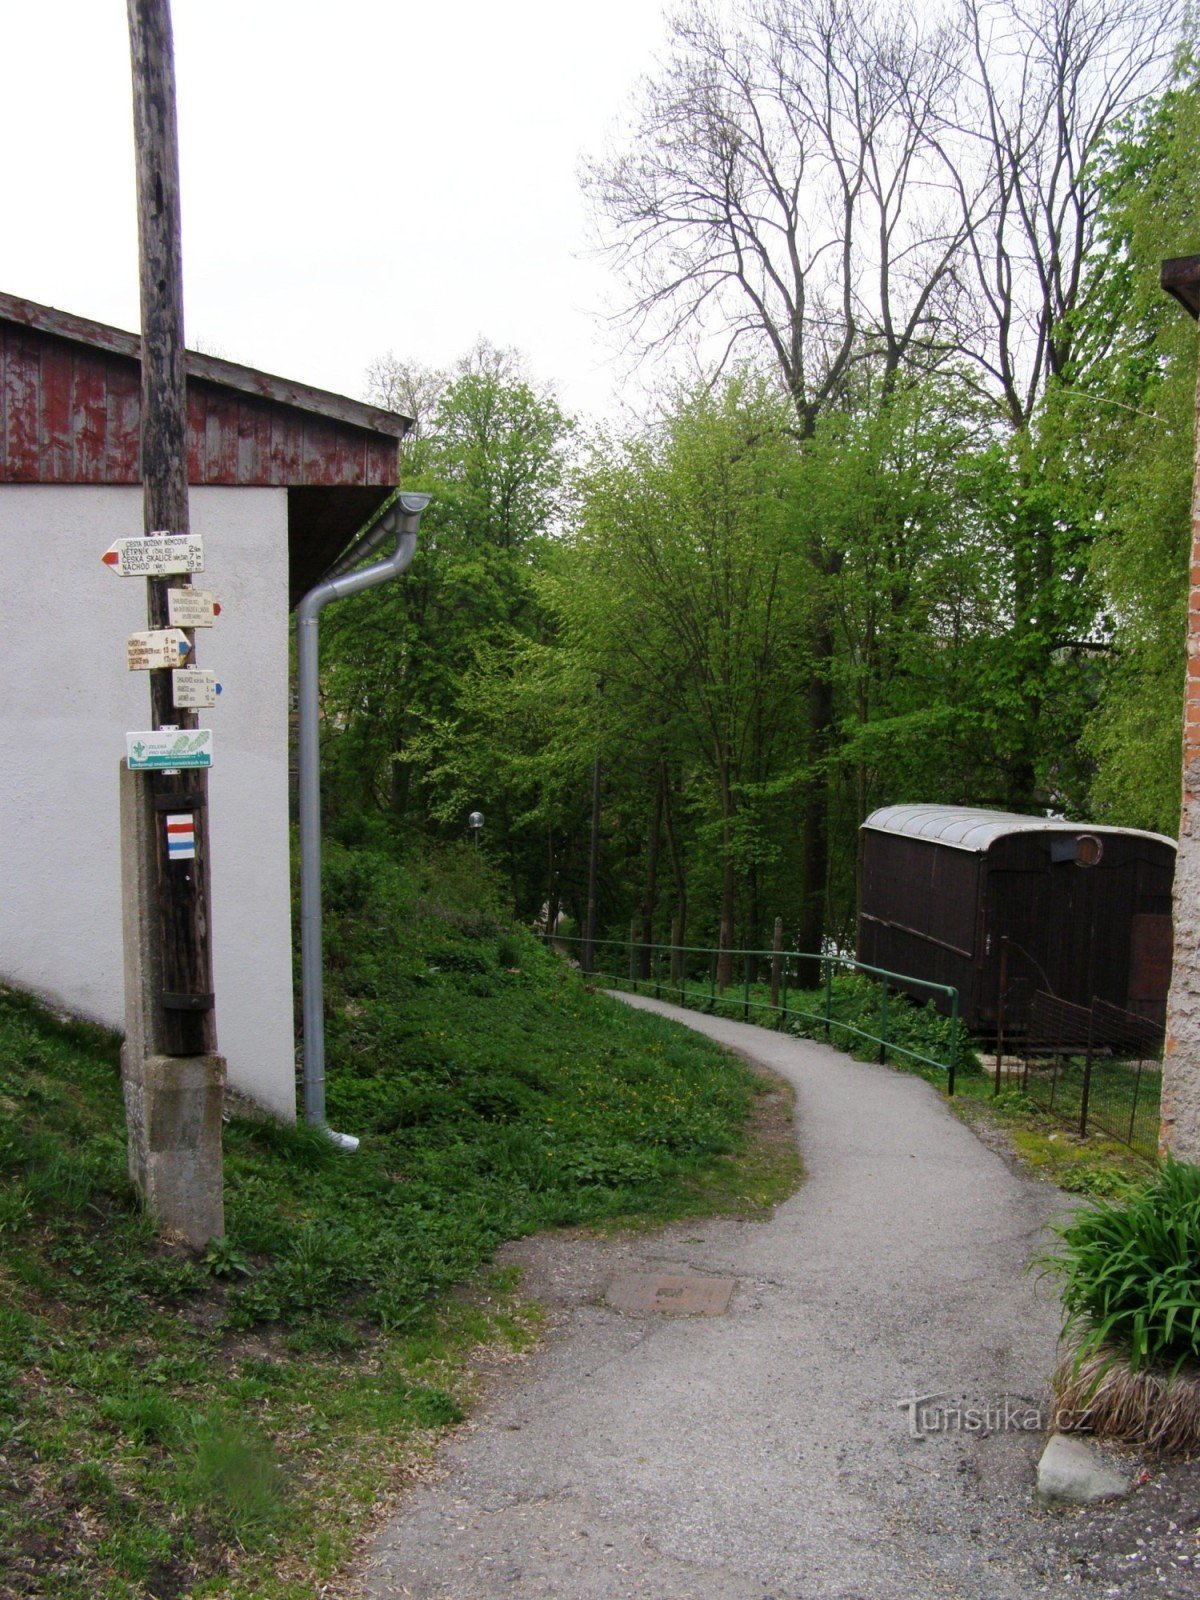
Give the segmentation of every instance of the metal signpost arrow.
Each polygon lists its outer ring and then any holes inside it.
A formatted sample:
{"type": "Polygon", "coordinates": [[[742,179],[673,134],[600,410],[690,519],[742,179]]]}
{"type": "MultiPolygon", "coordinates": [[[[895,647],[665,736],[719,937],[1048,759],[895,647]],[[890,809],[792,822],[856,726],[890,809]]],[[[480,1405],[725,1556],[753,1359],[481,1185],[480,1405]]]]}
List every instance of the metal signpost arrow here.
{"type": "Polygon", "coordinates": [[[203,544],[200,536],[154,532],[142,537],[117,539],[102,555],[102,562],[119,575],[149,578],[177,574],[188,574],[204,570],[203,544]]]}
{"type": "Polygon", "coordinates": [[[184,632],[177,628],[134,633],[127,638],[127,665],[129,670],[149,670],[179,667],[191,651],[192,645],[184,632]]]}

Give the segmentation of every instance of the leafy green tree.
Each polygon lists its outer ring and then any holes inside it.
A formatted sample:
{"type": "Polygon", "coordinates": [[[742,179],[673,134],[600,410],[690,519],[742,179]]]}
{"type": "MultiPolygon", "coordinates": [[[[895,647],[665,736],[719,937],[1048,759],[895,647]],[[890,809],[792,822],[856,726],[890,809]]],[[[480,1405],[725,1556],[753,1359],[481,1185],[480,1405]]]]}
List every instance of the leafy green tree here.
{"type": "Polygon", "coordinates": [[[424,821],[434,816],[428,784],[410,759],[414,740],[428,723],[454,717],[464,681],[473,669],[476,655],[516,632],[536,635],[541,619],[532,573],[561,518],[563,478],[571,427],[550,392],[527,380],[514,353],[481,344],[449,374],[431,374],[393,364],[375,367],[376,385],[392,384],[376,397],[422,400],[421,429],[402,465],[404,484],[433,493],[416,556],[403,582],[370,590],[328,612],[323,686],[335,781],[352,806],[369,797],[400,821],[424,821]]]}
{"type": "Polygon", "coordinates": [[[1184,53],[1171,91],[1124,127],[1105,151],[1100,178],[1102,248],[1090,272],[1079,327],[1079,379],[1061,426],[1090,480],[1099,528],[1091,561],[1104,604],[1102,686],[1085,731],[1084,746],[1097,764],[1093,792],[1096,812],[1107,820],[1176,834],[1180,793],[1180,728],[1185,651],[1197,359],[1196,325],[1158,286],[1161,259],[1194,252],[1200,239],[1200,84],[1195,56],[1184,53]]]}
{"type": "Polygon", "coordinates": [[[580,521],[569,571],[560,577],[552,600],[565,650],[574,654],[603,685],[606,716],[638,749],[640,770],[654,775],[652,809],[664,806],[676,849],[685,803],[701,849],[716,863],[718,944],[734,946],[740,886],[744,887],[744,938],[759,940],[757,874],[776,848],[763,819],[773,780],[795,770],[804,735],[805,689],[811,666],[805,608],[808,571],[789,523],[794,454],[785,413],[762,387],[735,382],[684,400],[654,437],[616,442],[598,453],[582,484],[580,521]]]}

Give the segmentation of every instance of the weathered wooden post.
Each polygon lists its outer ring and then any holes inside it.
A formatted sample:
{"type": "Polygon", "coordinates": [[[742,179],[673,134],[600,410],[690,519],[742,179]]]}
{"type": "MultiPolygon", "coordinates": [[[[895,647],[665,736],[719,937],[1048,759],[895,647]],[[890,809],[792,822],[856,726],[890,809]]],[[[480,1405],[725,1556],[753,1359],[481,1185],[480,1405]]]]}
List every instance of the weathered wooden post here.
{"type": "Polygon", "coordinates": [[[131,1174],[157,1221],[199,1245],[224,1231],[220,1134],[225,1065],[217,1054],[210,937],[207,764],[211,757],[191,706],[206,703],[195,661],[194,619],[208,597],[189,595],[191,571],[203,565],[200,542],[189,537],[179,177],[174,68],[169,0],[127,0],[135,122],[142,332],[141,456],[145,535],[138,563],[147,577],[148,634],[129,642],[129,666],[146,666],[150,680],[151,730],[129,736],[129,753],[122,779],[122,871],[125,908],[126,1031],[123,1066],[131,1174]]]}
{"type": "Polygon", "coordinates": [[[597,910],[597,885],[600,831],[601,781],[601,761],[598,753],[593,761],[587,900],[583,952],[583,972],[590,975],[594,966],[594,952],[597,910]]]}

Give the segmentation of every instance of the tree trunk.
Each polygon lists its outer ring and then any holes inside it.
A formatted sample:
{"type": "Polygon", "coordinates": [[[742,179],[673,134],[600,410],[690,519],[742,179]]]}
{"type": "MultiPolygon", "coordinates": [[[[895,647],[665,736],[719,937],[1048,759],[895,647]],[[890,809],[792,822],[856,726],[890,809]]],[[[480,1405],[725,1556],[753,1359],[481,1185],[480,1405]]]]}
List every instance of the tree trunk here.
{"type": "Polygon", "coordinates": [[[660,764],[648,838],[646,877],[641,910],[642,929],[641,938],[642,944],[640,973],[643,978],[650,977],[651,947],[653,941],[653,921],[657,900],[657,877],[660,852],[666,776],[664,767],[660,764]]]}
{"type": "Polygon", "coordinates": [[[662,769],[663,822],[671,861],[676,893],[676,911],[673,921],[680,943],[685,945],[687,937],[687,914],[688,910],[686,877],[674,830],[667,770],[664,762],[662,769]]]}
{"type": "Polygon", "coordinates": [[[727,811],[723,821],[722,841],[723,845],[722,885],[718,948],[717,985],[722,994],[732,981],[733,973],[733,962],[732,955],[736,883],[732,853],[732,815],[727,811]]]}
{"type": "MultiPolygon", "coordinates": [[[[821,955],[825,931],[828,859],[828,779],[826,761],[832,734],[834,711],[832,676],[834,642],[831,628],[823,621],[814,640],[814,668],[808,691],[809,774],[803,786],[801,802],[803,834],[802,861],[802,893],[797,935],[801,955],[817,959],[821,955]]],[[[816,987],[820,980],[819,959],[800,960],[796,982],[803,988],[816,987]]]]}
{"type": "Polygon", "coordinates": [[[552,824],[547,826],[547,867],[546,928],[547,934],[551,935],[555,932],[559,909],[559,894],[552,824]]]}
{"type": "Polygon", "coordinates": [[[596,900],[600,831],[601,765],[599,754],[594,761],[593,770],[586,920],[583,968],[585,973],[590,973],[594,963],[594,951],[596,920],[596,900]]]}

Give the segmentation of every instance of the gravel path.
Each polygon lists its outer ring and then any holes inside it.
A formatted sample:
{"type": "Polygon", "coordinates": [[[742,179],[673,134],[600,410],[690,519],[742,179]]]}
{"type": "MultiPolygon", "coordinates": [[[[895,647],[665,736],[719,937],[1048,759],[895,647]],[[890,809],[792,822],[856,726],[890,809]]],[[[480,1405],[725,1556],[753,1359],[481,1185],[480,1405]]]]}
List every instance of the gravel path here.
{"type": "Polygon", "coordinates": [[[549,1343],[494,1392],[444,1452],[445,1476],[416,1490],[375,1548],[365,1582],[376,1600],[494,1600],[507,1595],[554,1600],[1012,1600],[1031,1595],[1197,1595],[1195,1526],[1152,1531],[1135,1496],[1114,1511],[1041,1513],[1032,1504],[1033,1471],[1043,1440],[1041,1429],[948,1427],[914,1438],[906,1397],[937,1395],[943,1404],[1046,1414],[1059,1317],[1051,1285],[1026,1271],[1064,1197],[1017,1174],[953,1117],[924,1081],[854,1061],[826,1046],[640,999],[622,997],[698,1028],[792,1081],[807,1182],[766,1222],[712,1219],[618,1240],[552,1234],[504,1252],[524,1265],[526,1289],[552,1307],[549,1343]],[[727,1312],[717,1316],[628,1315],[603,1300],[613,1278],[628,1273],[700,1274],[737,1280],[727,1312]]]}

